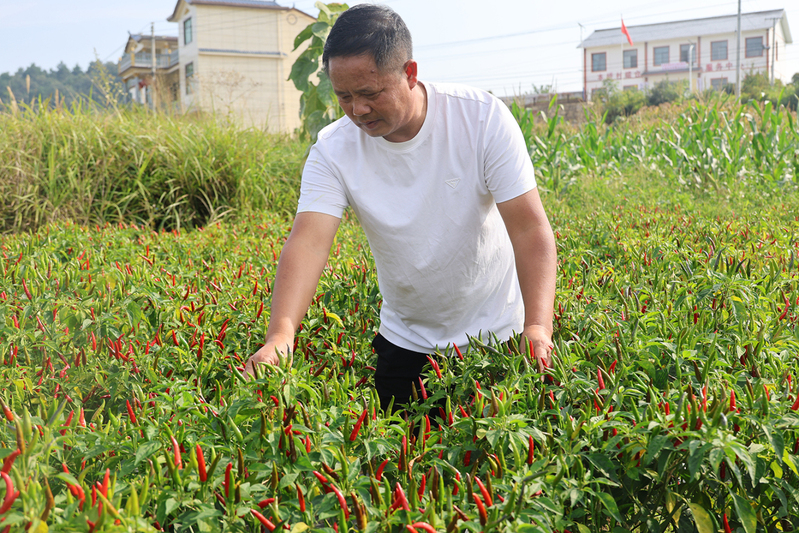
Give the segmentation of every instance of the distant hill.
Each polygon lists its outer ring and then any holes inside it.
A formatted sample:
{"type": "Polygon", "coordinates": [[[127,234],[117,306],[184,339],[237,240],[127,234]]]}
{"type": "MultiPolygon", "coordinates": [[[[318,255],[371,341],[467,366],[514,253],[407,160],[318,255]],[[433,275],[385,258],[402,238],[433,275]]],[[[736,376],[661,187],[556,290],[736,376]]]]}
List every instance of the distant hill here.
{"type": "Polygon", "coordinates": [[[117,73],[117,63],[94,61],[84,72],[78,64],[70,70],[62,61],[55,69],[47,71],[33,64],[25,69],[21,68],[13,74],[7,72],[0,74],[0,100],[5,103],[10,102],[9,88],[18,104],[29,104],[34,101],[49,99],[53,104],[58,90],[59,99],[68,105],[80,98],[89,98],[98,103],[107,102],[102,87],[109,86],[117,101],[126,99],[126,94],[122,82],[117,73]],[[103,78],[109,83],[103,83],[103,78]]]}

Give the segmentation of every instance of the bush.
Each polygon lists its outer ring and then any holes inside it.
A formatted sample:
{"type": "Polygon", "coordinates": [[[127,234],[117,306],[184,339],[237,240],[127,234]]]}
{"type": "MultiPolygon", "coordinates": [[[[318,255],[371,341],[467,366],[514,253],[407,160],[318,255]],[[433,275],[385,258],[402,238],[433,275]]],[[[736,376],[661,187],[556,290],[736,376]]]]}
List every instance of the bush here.
{"type": "Polygon", "coordinates": [[[687,83],[683,80],[675,82],[671,82],[668,80],[662,80],[656,84],[648,91],[647,98],[648,105],[652,106],[656,106],[667,103],[680,101],[685,93],[687,88],[687,83]]]}

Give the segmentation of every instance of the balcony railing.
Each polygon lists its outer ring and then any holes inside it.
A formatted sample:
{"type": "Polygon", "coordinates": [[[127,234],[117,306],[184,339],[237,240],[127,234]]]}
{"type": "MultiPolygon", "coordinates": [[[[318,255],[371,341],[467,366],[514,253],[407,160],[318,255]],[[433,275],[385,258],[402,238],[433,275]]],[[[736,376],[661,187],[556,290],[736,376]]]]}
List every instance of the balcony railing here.
{"type": "MultiPolygon", "coordinates": [[[[120,74],[128,69],[133,67],[144,68],[152,68],[152,54],[149,52],[141,52],[136,54],[125,54],[118,63],[118,70],[120,74]]],[[[156,68],[163,69],[170,68],[179,63],[179,52],[176,50],[168,54],[156,54],[156,68]]]]}

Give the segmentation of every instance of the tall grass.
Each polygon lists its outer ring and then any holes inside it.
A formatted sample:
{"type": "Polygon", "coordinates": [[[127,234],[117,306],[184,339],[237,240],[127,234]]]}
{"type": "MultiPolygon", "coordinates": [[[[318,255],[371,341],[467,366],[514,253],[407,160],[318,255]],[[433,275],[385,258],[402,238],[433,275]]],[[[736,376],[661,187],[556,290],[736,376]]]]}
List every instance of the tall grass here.
{"type": "Polygon", "coordinates": [[[298,192],[298,166],[304,147],[289,138],[267,134],[256,130],[244,130],[208,117],[184,117],[150,113],[141,109],[100,109],[81,102],[67,109],[15,106],[0,110],[0,232],[32,230],[51,221],[69,219],[82,224],[90,224],[123,221],[144,224],[154,228],[175,228],[202,225],[234,213],[265,210],[282,213],[294,212],[298,192]]]}

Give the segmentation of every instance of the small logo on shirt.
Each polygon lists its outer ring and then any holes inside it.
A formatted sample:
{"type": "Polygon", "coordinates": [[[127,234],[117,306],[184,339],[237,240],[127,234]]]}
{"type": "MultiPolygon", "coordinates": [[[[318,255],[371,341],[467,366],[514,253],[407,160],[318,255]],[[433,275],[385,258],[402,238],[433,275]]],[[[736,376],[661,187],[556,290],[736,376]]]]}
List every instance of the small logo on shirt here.
{"type": "Polygon", "coordinates": [[[459,179],[453,179],[445,181],[445,183],[453,189],[455,189],[461,180],[459,179]]]}

